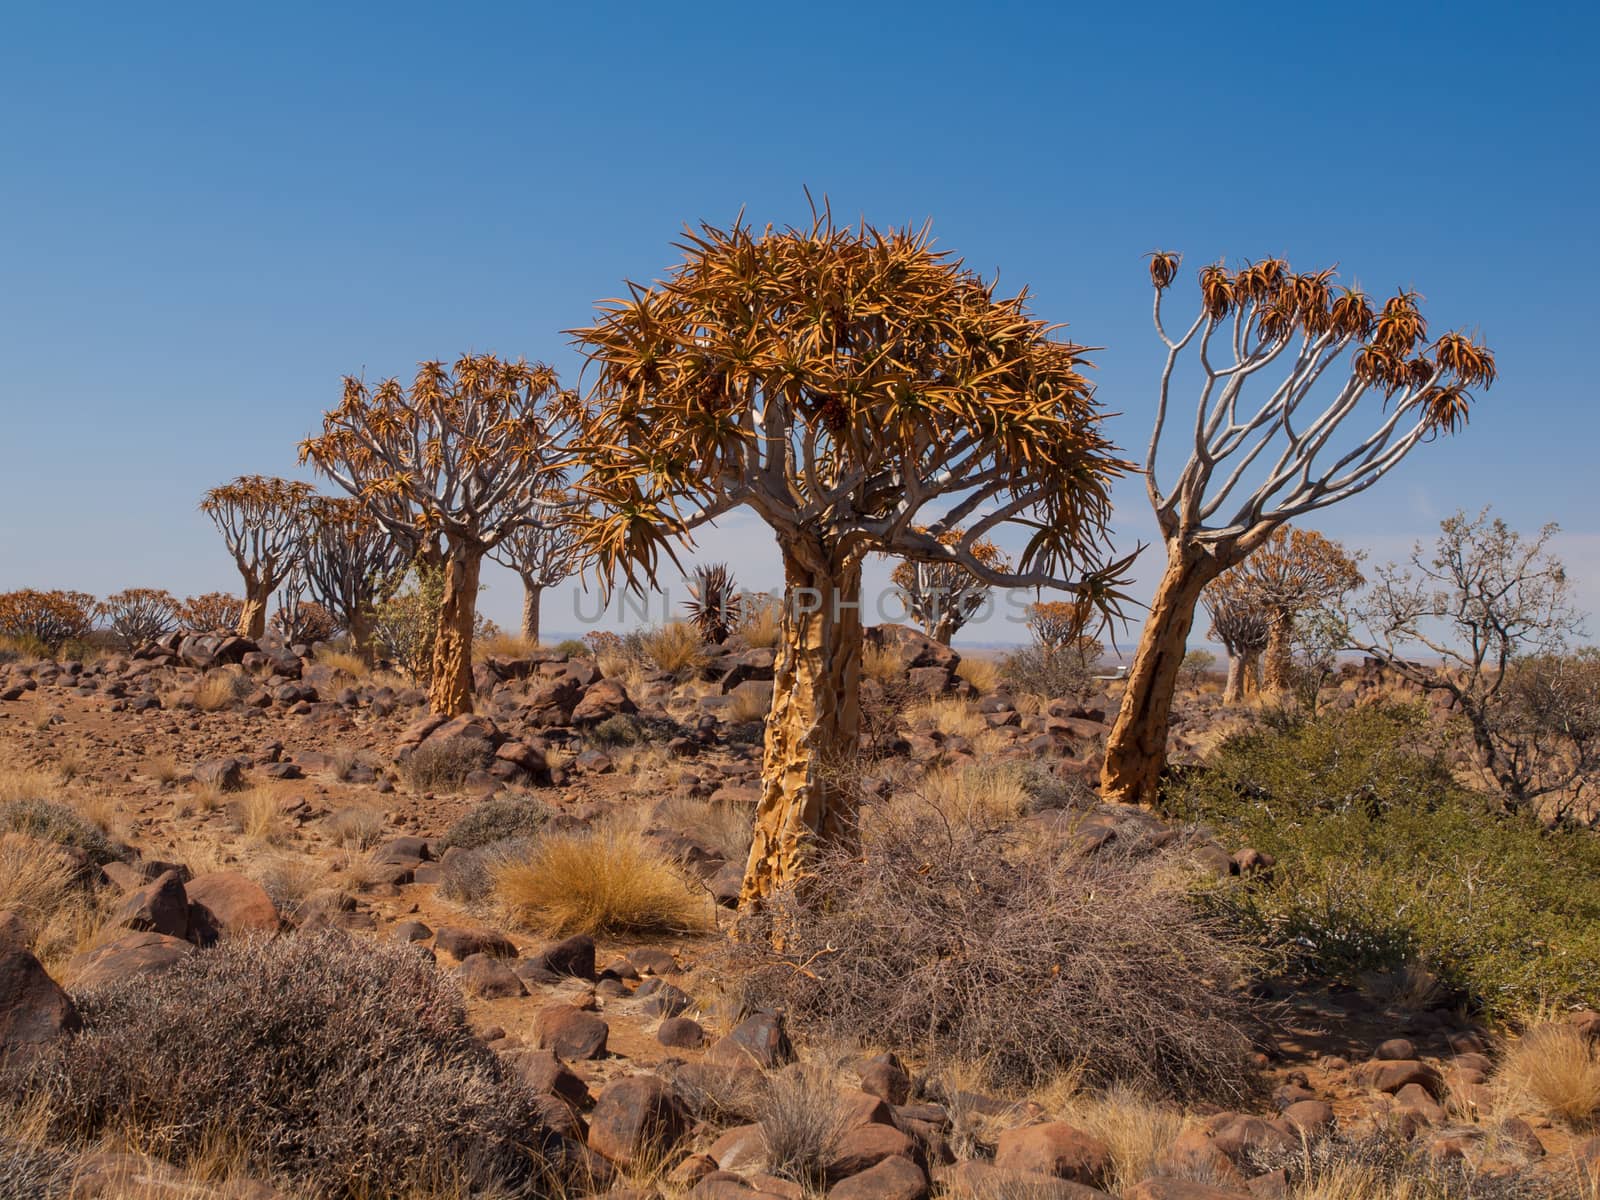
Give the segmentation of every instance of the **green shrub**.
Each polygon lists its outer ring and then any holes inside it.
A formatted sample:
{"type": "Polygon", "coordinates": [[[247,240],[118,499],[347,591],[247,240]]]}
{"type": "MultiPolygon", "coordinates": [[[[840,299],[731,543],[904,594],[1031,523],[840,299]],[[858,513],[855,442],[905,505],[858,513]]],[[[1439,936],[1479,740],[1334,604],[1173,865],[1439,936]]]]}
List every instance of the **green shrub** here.
{"type": "Polygon", "coordinates": [[[1545,1003],[1600,1003],[1600,838],[1588,831],[1549,831],[1530,819],[1505,815],[1498,802],[1455,783],[1423,710],[1408,706],[1369,706],[1302,719],[1286,718],[1223,743],[1205,769],[1188,774],[1169,789],[1165,801],[1169,815],[1210,825],[1227,846],[1251,846],[1280,860],[1271,878],[1230,881],[1208,897],[1216,907],[1281,954],[1287,966],[1344,978],[1421,963],[1477,1006],[1496,1016],[1516,1015],[1545,1003]]]}
{"type": "Polygon", "coordinates": [[[646,740],[646,731],[641,721],[632,715],[619,713],[612,716],[596,725],[588,734],[588,741],[595,746],[607,749],[636,745],[646,740]]]}
{"type": "Polygon", "coordinates": [[[49,800],[23,798],[0,805],[0,833],[10,832],[21,833],[39,840],[72,848],[84,854],[92,865],[98,867],[121,857],[117,849],[100,830],[85,820],[69,807],[49,800]]]}
{"type": "Polygon", "coordinates": [[[509,840],[518,840],[532,838],[550,817],[550,810],[541,800],[527,793],[508,792],[490,797],[475,805],[452,824],[444,836],[442,846],[474,849],[509,840]]]}
{"type": "Polygon", "coordinates": [[[427,955],[409,946],[385,945],[327,931],[268,940],[233,942],[164,971],[94,990],[78,997],[85,1030],[39,1061],[25,1085],[44,1103],[56,1139],[127,1134],[148,1151],[182,1164],[220,1139],[238,1147],[250,1169],[297,1180],[295,1194],[327,1198],[411,1194],[411,1189],[455,1185],[463,1195],[498,1185],[497,1196],[543,1196],[539,1148],[548,1136],[535,1098],[471,1032],[458,993],[427,955]]]}
{"type": "Polygon", "coordinates": [[[593,651],[588,644],[578,639],[567,639],[558,643],[553,649],[557,652],[565,654],[572,658],[593,658],[593,651]]]}

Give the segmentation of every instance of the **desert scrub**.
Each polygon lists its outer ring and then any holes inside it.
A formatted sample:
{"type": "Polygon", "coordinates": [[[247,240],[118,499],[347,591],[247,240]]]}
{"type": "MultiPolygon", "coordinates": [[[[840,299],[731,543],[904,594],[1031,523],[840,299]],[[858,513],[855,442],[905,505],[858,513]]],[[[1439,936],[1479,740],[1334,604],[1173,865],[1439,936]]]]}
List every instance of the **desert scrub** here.
{"type": "Polygon", "coordinates": [[[0,804],[0,833],[13,832],[77,851],[93,866],[101,866],[122,856],[102,831],[69,807],[51,800],[22,798],[0,804]]]}
{"type": "Polygon", "coordinates": [[[582,932],[603,935],[693,932],[709,925],[707,896],[695,893],[681,872],[630,829],[602,828],[586,832],[545,836],[521,853],[498,861],[491,866],[495,899],[518,924],[556,937],[582,932]]]}
{"type": "Polygon", "coordinates": [[[1076,1064],[1088,1085],[1125,1081],[1173,1097],[1238,1098],[1247,1077],[1252,1015],[1239,984],[1250,968],[1250,952],[1194,906],[1186,889],[1190,871],[1181,845],[1138,858],[1108,847],[1090,857],[1073,854],[1060,844],[1011,837],[1004,829],[949,824],[914,814],[896,820],[892,811],[871,832],[868,854],[826,850],[802,893],[783,892],[722,952],[724,968],[745,975],[744,996],[755,1007],[781,1007],[802,1032],[832,1039],[902,1047],[937,1061],[982,1064],[990,1084],[1031,1086],[1076,1064]],[[782,950],[774,949],[771,932],[782,928],[782,950]]]}
{"type": "Polygon", "coordinates": [[[472,744],[462,739],[451,739],[440,742],[426,743],[418,747],[400,764],[399,771],[406,784],[415,792],[452,792],[460,790],[471,773],[481,767],[481,752],[472,744]]]}
{"type": "Polygon", "coordinates": [[[1366,971],[1398,971],[1419,962],[1475,1006],[1497,1017],[1514,1017],[1547,1002],[1600,1004],[1600,842],[1592,831],[1548,831],[1532,820],[1504,814],[1498,802],[1456,785],[1420,707],[1376,705],[1300,719],[1283,719],[1223,743],[1203,770],[1185,774],[1168,789],[1163,802],[1169,816],[1208,824],[1228,847],[1251,846],[1280,860],[1270,878],[1229,881],[1209,895],[1213,908],[1280,956],[1289,967],[1352,980],[1366,971]]]}
{"type": "Polygon", "coordinates": [[[450,826],[441,842],[441,848],[476,849],[500,842],[530,839],[536,835],[550,817],[550,810],[544,802],[529,793],[508,791],[483,800],[476,804],[450,826]]]}
{"type": "Polygon", "coordinates": [[[393,1195],[455,1179],[467,1192],[500,1180],[512,1195],[539,1196],[543,1127],[534,1098],[470,1032],[459,995],[428,957],[411,947],[379,944],[326,932],[230,943],[160,973],[91,991],[78,998],[86,1029],[41,1060],[24,1084],[44,1101],[54,1139],[124,1137],[144,1151],[184,1164],[221,1139],[237,1146],[251,1169],[294,1179],[298,1193],[325,1199],[393,1195]]]}

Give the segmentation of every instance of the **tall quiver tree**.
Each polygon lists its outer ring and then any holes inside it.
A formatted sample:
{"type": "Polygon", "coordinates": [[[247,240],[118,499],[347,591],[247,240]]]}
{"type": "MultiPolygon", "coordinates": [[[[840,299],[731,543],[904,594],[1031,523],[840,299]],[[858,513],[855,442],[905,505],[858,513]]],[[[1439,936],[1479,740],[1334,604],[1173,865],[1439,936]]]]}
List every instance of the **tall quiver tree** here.
{"type": "Polygon", "coordinates": [[[801,230],[701,227],[681,244],[685,256],[664,282],[604,304],[597,324],[575,332],[597,371],[586,404],[582,490],[597,512],[587,532],[603,580],[654,581],[658,563],[698,527],[748,507],[774,530],[785,577],[780,644],[764,756],[764,780],[740,903],[748,909],[804,877],[815,841],[850,837],[856,813],[850,766],[860,747],[861,562],[871,552],[958,566],[994,586],[1089,588],[1104,596],[1117,568],[1101,555],[1111,480],[1125,467],[1104,437],[1077,347],[1051,338],[1052,328],[1028,315],[1024,295],[999,300],[992,285],[930,246],[928,230],[840,229],[826,213],[801,230]],[[973,548],[1008,522],[1030,531],[1015,574],[980,562],[973,548]]]}
{"type": "Polygon", "coordinates": [[[575,501],[567,494],[555,493],[541,498],[533,510],[533,522],[520,527],[507,536],[490,554],[494,560],[516,572],[524,588],[521,629],[522,639],[530,645],[538,643],[540,635],[541,602],[544,589],[556,586],[578,570],[582,559],[578,525],[573,512],[575,501]]]}
{"type": "Polygon", "coordinates": [[[1456,331],[1430,343],[1415,294],[1400,292],[1376,311],[1359,291],[1333,288],[1331,271],[1296,276],[1284,261],[1271,258],[1231,273],[1220,265],[1206,266],[1198,274],[1200,311],[1188,329],[1173,337],[1163,324],[1162,297],[1178,275],[1179,256],[1157,252],[1150,261],[1156,331],[1168,350],[1143,474],[1167,550],[1167,564],[1149,612],[1108,744],[1102,775],[1102,796],[1126,802],[1154,802],[1165,762],[1171,701],[1197,602],[1205,586],[1264,543],[1280,525],[1372,487],[1418,445],[1454,431],[1468,419],[1469,387],[1492,383],[1496,367],[1490,350],[1456,331]],[[1196,349],[1199,395],[1183,464],[1165,490],[1158,474],[1158,457],[1168,425],[1170,392],[1178,360],[1190,348],[1196,349]],[[1349,437],[1352,418],[1362,426],[1349,437]]]}
{"type": "Polygon", "coordinates": [[[206,492],[199,507],[213,520],[233,557],[244,584],[244,601],[238,628],[239,635],[259,640],[265,632],[268,603],[272,595],[293,569],[305,528],[306,505],[315,493],[310,484],[273,477],[243,476],[206,492]]]}
{"type": "Polygon", "coordinates": [[[324,608],[349,633],[354,650],[363,655],[369,654],[372,623],[376,605],[392,593],[416,553],[413,539],[399,539],[383,526],[360,500],[317,496],[308,505],[307,529],[302,548],[301,571],[312,598],[324,608]]]}
{"type": "MultiPolygon", "coordinates": [[[[991,586],[957,563],[908,560],[898,563],[891,574],[891,582],[899,589],[908,613],[931,639],[948,646],[955,633],[984,611],[991,598],[991,586]]],[[[1011,563],[994,543],[985,540],[972,544],[972,556],[992,570],[1006,572],[1012,569],[1011,563]]],[[[959,545],[964,535],[959,529],[940,534],[940,541],[950,545],[959,545]]]]}
{"type": "Polygon", "coordinates": [[[301,456],[362,502],[374,518],[407,543],[442,554],[444,590],[434,645],[430,709],[448,717],[470,711],[473,694],[471,647],[482,558],[504,539],[535,520],[536,499],[561,483],[567,460],[566,438],[575,409],[572,394],[561,389],[555,370],[543,364],[502,360],[490,355],[464,355],[450,367],[439,361],[423,362],[409,388],[391,377],[373,389],[354,377],[346,378],[341,405],[325,414],[322,434],[301,444],[301,456]]]}

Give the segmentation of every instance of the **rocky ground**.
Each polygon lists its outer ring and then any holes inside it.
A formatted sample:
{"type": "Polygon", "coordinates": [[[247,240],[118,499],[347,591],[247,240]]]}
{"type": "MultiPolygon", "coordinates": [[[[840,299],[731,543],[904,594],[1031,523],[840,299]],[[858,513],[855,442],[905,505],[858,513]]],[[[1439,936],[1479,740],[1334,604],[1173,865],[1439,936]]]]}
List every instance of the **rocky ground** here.
{"type": "MultiPolygon", "coordinates": [[[[540,1097],[545,1122],[581,1151],[591,1189],[734,1200],[802,1196],[802,1183],[772,1173],[768,1145],[749,1113],[715,1120],[704,1092],[740,1088],[795,1059],[826,1060],[843,1116],[823,1177],[806,1185],[845,1200],[915,1200],[926,1195],[1190,1200],[1291,1195],[1292,1160],[1319,1137],[1383,1134],[1486,1181],[1516,1177],[1525,1194],[1580,1195],[1583,1164],[1600,1165],[1600,1139],[1493,1089],[1498,1034],[1390,979],[1360,989],[1299,981],[1256,985],[1272,1016],[1262,1030],[1248,1105],[1233,1110],[1191,1106],[1131,1180],[1116,1136],[1075,1126],[1058,1094],[985,1095],[906,1046],[797,1046],[780,1013],[741,1013],[707,963],[722,940],[744,863],[725,831],[694,827],[693,813],[750,809],[758,792],[761,714],[773,678],[771,649],[728,649],[683,674],[636,669],[608,677],[592,659],[551,652],[487,658],[477,666],[480,712],[447,722],[428,717],[421,692],[333,657],[221,637],[171,637],[134,653],[80,664],[22,660],[0,667],[0,771],[11,771],[13,795],[40,779],[111,834],[118,856],[103,864],[77,863],[96,887],[98,920],[77,939],[42,939],[19,917],[0,917],[0,1049],[20,1054],[73,1028],[72,996],[162,970],[221,941],[326,927],[423,948],[460,985],[474,1030],[540,1097]],[[582,829],[621,816],[696,881],[714,918],[704,932],[639,938],[539,937],[442,885],[466,851],[442,845],[450,826],[493,792],[543,804],[550,828],[582,829]]],[[[1112,696],[1038,704],[975,686],[954,653],[900,627],[880,627],[873,644],[894,656],[897,674],[867,682],[875,748],[887,766],[868,783],[885,789],[907,772],[979,761],[1037,761],[1079,794],[1073,826],[1088,852],[1157,819],[1097,803],[1092,794],[1112,696]]],[[[149,1157],[108,1149],[80,1164],[74,1195],[282,1195],[263,1181],[198,1182],[149,1157]]],[[[1185,700],[1174,734],[1179,758],[1201,752],[1228,721],[1205,694],[1185,700]]],[[[1249,847],[1211,845],[1204,853],[1220,874],[1272,869],[1249,847]]],[[[1565,1017],[1588,1038],[1600,1037],[1600,1016],[1565,1017]]]]}

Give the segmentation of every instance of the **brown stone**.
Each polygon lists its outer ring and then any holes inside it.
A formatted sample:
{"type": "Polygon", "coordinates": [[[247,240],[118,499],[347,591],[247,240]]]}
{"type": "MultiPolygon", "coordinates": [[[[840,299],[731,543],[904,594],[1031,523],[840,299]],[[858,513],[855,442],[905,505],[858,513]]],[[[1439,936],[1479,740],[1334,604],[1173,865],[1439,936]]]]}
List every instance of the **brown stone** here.
{"type": "Polygon", "coordinates": [[[1110,1148],[1101,1140],[1066,1123],[1053,1122],[1003,1131],[999,1137],[994,1161],[997,1167],[1046,1174],[1097,1187],[1104,1185],[1111,1163],[1110,1148]]]}

